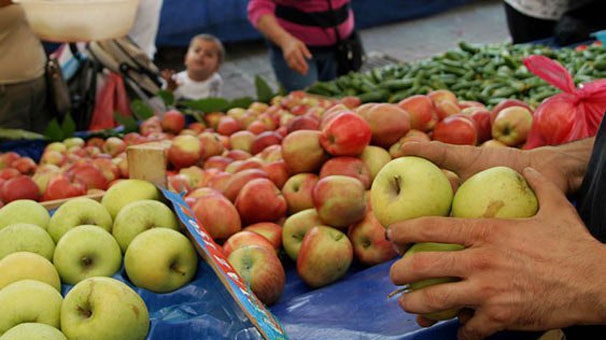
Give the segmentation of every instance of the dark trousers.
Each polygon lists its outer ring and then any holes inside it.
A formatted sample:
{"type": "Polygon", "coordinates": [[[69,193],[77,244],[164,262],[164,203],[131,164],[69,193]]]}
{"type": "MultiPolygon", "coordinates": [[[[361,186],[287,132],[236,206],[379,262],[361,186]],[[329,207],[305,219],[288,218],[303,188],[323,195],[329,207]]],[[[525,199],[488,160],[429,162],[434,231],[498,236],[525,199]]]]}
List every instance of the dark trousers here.
{"type": "Polygon", "coordinates": [[[0,127],[4,128],[21,129],[41,133],[45,130],[52,116],[48,109],[47,103],[46,86],[46,81],[44,75],[34,80],[20,83],[5,85],[0,85],[0,127]]]}
{"type": "Polygon", "coordinates": [[[509,5],[505,3],[505,11],[508,27],[513,44],[525,43],[552,37],[554,34],[554,29],[557,21],[540,19],[528,16],[519,12],[509,5]]]}

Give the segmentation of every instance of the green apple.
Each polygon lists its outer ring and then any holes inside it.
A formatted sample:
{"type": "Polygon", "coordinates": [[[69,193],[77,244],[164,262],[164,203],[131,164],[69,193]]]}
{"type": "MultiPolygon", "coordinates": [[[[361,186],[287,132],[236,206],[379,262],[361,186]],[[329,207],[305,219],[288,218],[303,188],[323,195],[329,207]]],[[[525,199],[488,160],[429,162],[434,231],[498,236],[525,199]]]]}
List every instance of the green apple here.
{"type": "MultiPolygon", "coordinates": [[[[455,244],[437,243],[428,242],[424,243],[417,243],[413,245],[407,250],[403,256],[405,258],[410,256],[418,252],[429,251],[457,251],[465,248],[461,245],[455,244]]],[[[442,283],[453,282],[458,279],[449,277],[447,278],[433,278],[410,283],[409,286],[412,291],[420,289],[429,286],[442,283]]],[[[456,316],[459,310],[447,310],[433,313],[423,314],[424,317],[428,319],[437,321],[450,319],[456,316]]]]}
{"type": "Polygon", "coordinates": [[[132,340],[144,340],[149,332],[150,322],[149,313],[144,301],[136,292],[125,283],[115,279],[106,277],[92,277],[79,282],[66,294],[61,309],[61,330],[69,340],[104,340],[109,339],[132,340]]]}
{"type": "Polygon", "coordinates": [[[122,261],[122,254],[118,244],[111,234],[101,227],[93,225],[81,225],[67,231],[56,245],[53,262],[64,283],[71,284],[75,284],[86,278],[97,276],[110,276],[116,273],[120,269],[122,261]]]}
{"type": "Polygon", "coordinates": [[[522,175],[509,167],[498,166],[484,170],[473,175],[463,182],[454,194],[451,214],[456,217],[477,218],[523,218],[535,215],[538,209],[538,202],[536,196],[522,175]]]}
{"type": "Polygon", "coordinates": [[[297,260],[298,255],[303,238],[308,230],[315,226],[325,225],[314,208],[313,208],[300,211],[292,215],[288,216],[284,223],[282,231],[282,242],[284,249],[287,254],[293,261],[297,260]]]}
{"type": "Polygon", "coordinates": [[[28,223],[37,225],[45,229],[47,228],[50,218],[50,213],[38,202],[33,200],[23,199],[13,201],[0,208],[0,229],[12,224],[19,223],[28,223]]]}
{"type": "Polygon", "coordinates": [[[348,270],[353,260],[353,245],[345,234],[339,230],[331,227],[321,226],[316,226],[308,230],[303,239],[297,259],[297,272],[300,278],[309,286],[315,288],[327,285],[336,281],[344,276],[348,270]]]}
{"type": "Polygon", "coordinates": [[[60,292],[49,284],[40,281],[27,279],[14,282],[8,285],[0,290],[0,306],[2,306],[2,313],[0,313],[0,336],[13,327],[21,323],[36,321],[36,322],[46,324],[56,328],[60,327],[60,313],[63,299],[60,292]]]}
{"type": "Polygon", "coordinates": [[[228,255],[228,261],[251,289],[258,299],[268,306],[274,304],[280,297],[285,287],[286,278],[284,268],[274,250],[258,245],[248,245],[236,249],[228,255]]]}
{"type": "Polygon", "coordinates": [[[362,153],[358,156],[363,162],[366,166],[369,171],[371,180],[373,180],[381,169],[388,163],[392,160],[391,154],[384,148],[377,146],[373,145],[369,145],[363,149],[362,153]]]}
{"type": "Polygon", "coordinates": [[[48,231],[56,244],[66,232],[72,228],[81,225],[95,225],[103,228],[108,231],[111,231],[112,225],[112,218],[106,208],[99,202],[87,197],[77,197],[68,200],[57,208],[50,220],[48,227],[48,231]]]}
{"type": "Polygon", "coordinates": [[[54,253],[55,245],[53,240],[46,230],[39,226],[27,223],[16,223],[0,229],[0,259],[4,258],[8,254],[20,251],[25,251],[37,253],[51,261],[54,253]]]}
{"type": "Polygon", "coordinates": [[[198,261],[197,254],[190,240],[180,232],[169,228],[152,228],[141,233],[134,238],[127,249],[124,258],[124,265],[128,277],[134,285],[159,293],[169,292],[177,289],[188,283],[196,273],[198,261]]]}
{"type": "Polygon", "coordinates": [[[170,208],[161,201],[145,199],[129,203],[122,208],[115,218],[112,229],[112,234],[120,246],[121,250],[125,252],[132,239],[140,233],[146,230],[157,227],[163,227],[177,230],[180,228],[178,219],[170,208]]]}
{"type": "Polygon", "coordinates": [[[15,252],[6,256],[0,260],[0,289],[14,282],[27,279],[35,280],[47,283],[60,292],[61,290],[61,282],[60,277],[56,269],[50,261],[44,257],[38,254],[30,252],[15,252]]]}
{"type": "Polygon", "coordinates": [[[449,216],[453,195],[452,187],[448,179],[441,169],[431,162],[423,158],[411,156],[407,156],[394,159],[388,163],[379,171],[371,187],[371,203],[376,219],[385,227],[399,221],[424,216],[449,216]]]}
{"type": "Polygon", "coordinates": [[[42,323],[26,322],[17,325],[11,328],[0,337],[0,340],[22,340],[26,339],[33,340],[67,340],[64,334],[56,328],[42,323]]]}
{"type": "Polygon", "coordinates": [[[113,220],[115,218],[120,210],[129,203],[136,201],[145,199],[160,200],[161,195],[160,192],[156,186],[150,182],[138,179],[125,179],[113,185],[107,190],[102,199],[101,202],[109,212],[113,220]]]}

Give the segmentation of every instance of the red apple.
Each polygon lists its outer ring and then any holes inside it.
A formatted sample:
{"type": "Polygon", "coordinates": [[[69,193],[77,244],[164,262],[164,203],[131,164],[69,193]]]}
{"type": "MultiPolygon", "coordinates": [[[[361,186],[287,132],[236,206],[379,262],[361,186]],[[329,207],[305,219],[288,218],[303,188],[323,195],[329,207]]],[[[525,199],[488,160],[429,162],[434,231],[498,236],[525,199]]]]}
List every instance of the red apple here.
{"type": "Polygon", "coordinates": [[[167,156],[169,163],[173,165],[175,169],[179,169],[191,166],[197,164],[201,157],[202,144],[198,138],[190,135],[179,135],[174,138],[168,150],[167,156]]]}
{"type": "Polygon", "coordinates": [[[523,101],[518,99],[511,98],[509,99],[505,99],[499,102],[491,111],[491,115],[492,119],[493,122],[499,112],[504,109],[513,106],[519,106],[525,108],[532,113],[533,111],[529,104],[523,101]]]}
{"type": "Polygon", "coordinates": [[[320,138],[321,132],[313,130],[298,130],[287,135],[282,141],[282,157],[293,174],[305,172],[316,172],[328,157],[324,149],[320,143],[320,138]]]}
{"type": "Polygon", "coordinates": [[[319,177],[322,178],[333,175],[342,175],[352,177],[357,179],[361,182],[365,189],[369,189],[371,184],[371,176],[369,170],[360,158],[344,156],[334,157],[326,161],[320,170],[319,177]]]}
{"type": "Polygon", "coordinates": [[[262,235],[251,230],[240,230],[229,237],[222,245],[222,249],[225,256],[229,256],[232,252],[241,247],[255,245],[263,247],[271,251],[276,255],[276,249],[272,243],[268,239],[262,235]]]}
{"type": "Polygon", "coordinates": [[[400,157],[404,155],[401,150],[402,146],[406,143],[411,142],[427,142],[431,141],[431,137],[427,133],[420,130],[412,129],[403,137],[398,141],[391,146],[388,150],[392,158],[400,157]]]}
{"type": "Polygon", "coordinates": [[[533,119],[531,111],[521,106],[511,106],[499,111],[492,124],[492,137],[497,140],[509,146],[520,146],[525,142],[529,134],[533,119]]]}
{"type": "MultiPolygon", "coordinates": [[[[20,158],[21,157],[18,153],[13,151],[8,151],[10,152],[0,153],[0,169],[3,169],[9,167],[11,163],[20,158]]],[[[57,150],[60,154],[66,151],[64,144],[60,143],[58,143],[55,145],[63,147],[63,150],[57,150]]],[[[48,145],[44,150],[44,151],[51,150],[48,145]]]]}
{"type": "Polygon", "coordinates": [[[72,166],[66,173],[72,182],[79,183],[83,184],[87,190],[90,189],[96,189],[107,190],[108,186],[108,181],[99,168],[92,164],[86,163],[72,166]]]}
{"type": "Polygon", "coordinates": [[[253,142],[255,138],[255,134],[247,130],[241,130],[243,131],[238,131],[234,133],[230,136],[230,144],[232,149],[237,149],[245,151],[251,154],[251,149],[253,142]]]}
{"type": "Polygon", "coordinates": [[[216,129],[217,132],[222,135],[228,136],[234,133],[234,132],[242,130],[242,127],[239,122],[232,117],[227,116],[223,116],[219,118],[218,123],[216,129]]]}
{"type": "Polygon", "coordinates": [[[398,140],[410,130],[410,117],[408,113],[395,104],[385,103],[379,103],[366,110],[361,110],[358,114],[365,119],[369,126],[372,134],[371,140],[371,144],[382,147],[387,148],[398,140]]]}
{"type": "Polygon", "coordinates": [[[229,200],[219,193],[215,194],[210,194],[199,197],[195,203],[192,209],[198,221],[208,232],[215,241],[221,242],[227,239],[232,235],[241,230],[241,219],[234,205],[229,200]]]}
{"type": "Polygon", "coordinates": [[[222,156],[212,156],[205,160],[203,164],[203,168],[206,169],[216,169],[225,170],[228,165],[235,160],[232,160],[234,159],[228,157],[222,156]]]}
{"type": "Polygon", "coordinates": [[[492,138],[492,131],[491,112],[485,109],[477,107],[471,107],[462,111],[462,113],[469,115],[474,121],[477,129],[478,137],[477,144],[480,144],[492,138]]]}
{"type": "Polygon", "coordinates": [[[224,152],[225,148],[219,134],[212,132],[203,132],[198,135],[198,139],[200,143],[200,157],[202,160],[206,160],[211,157],[220,155],[224,152]]]}
{"type": "Polygon", "coordinates": [[[463,114],[455,114],[447,117],[437,123],[433,131],[433,140],[440,141],[446,143],[464,145],[477,145],[477,129],[474,122],[470,117],[463,114]]]}
{"type": "Polygon", "coordinates": [[[272,244],[274,249],[276,253],[281,249],[282,245],[282,227],[278,224],[271,222],[260,222],[248,226],[243,229],[243,231],[251,231],[256,233],[264,237],[272,244]]]}
{"type": "Polygon", "coordinates": [[[274,222],[286,216],[287,206],[286,201],[281,192],[272,181],[266,178],[258,178],[250,181],[244,185],[238,194],[235,201],[235,205],[245,225],[249,225],[259,222],[274,222]]]}
{"type": "Polygon", "coordinates": [[[297,116],[288,121],[286,125],[287,129],[287,134],[298,130],[319,130],[320,123],[320,119],[316,116],[309,114],[304,114],[306,115],[297,116]]]}
{"type": "Polygon", "coordinates": [[[46,189],[42,195],[41,200],[44,201],[60,199],[81,196],[86,194],[86,189],[84,185],[80,183],[71,183],[67,176],[59,174],[55,176],[48,181],[46,189]]]}
{"type": "Polygon", "coordinates": [[[364,218],[366,211],[366,204],[365,189],[362,183],[358,180],[349,176],[335,175],[322,178],[317,182],[312,191],[312,198],[316,209],[321,219],[327,224],[334,227],[343,228],[364,218]]]}
{"type": "Polygon", "coordinates": [[[251,146],[251,155],[255,155],[261,152],[267,147],[271,145],[277,145],[281,144],[282,140],[282,136],[278,133],[274,131],[265,131],[255,137],[251,146]]]}
{"type": "Polygon", "coordinates": [[[258,169],[248,169],[240,171],[234,174],[229,178],[225,184],[225,188],[222,192],[225,197],[231,201],[235,202],[238,195],[243,186],[249,182],[255,179],[262,178],[268,179],[269,177],[265,171],[258,169]]]}
{"type": "Polygon", "coordinates": [[[428,96],[419,94],[420,95],[414,95],[406,98],[397,103],[398,106],[409,113],[410,119],[411,129],[414,129],[424,131],[430,131],[435,125],[437,121],[437,115],[435,112],[435,108],[432,101],[428,96]]]}
{"type": "Polygon", "coordinates": [[[334,156],[358,156],[370,142],[372,134],[369,124],[360,116],[351,111],[346,111],[336,115],[328,121],[321,131],[319,141],[323,148],[330,154],[334,156]]]}
{"type": "Polygon", "coordinates": [[[290,172],[286,164],[283,160],[277,160],[272,162],[263,164],[261,169],[265,171],[268,175],[268,178],[275,184],[278,189],[282,189],[287,180],[290,178],[290,172]]]}
{"type": "Polygon", "coordinates": [[[368,210],[363,220],[353,224],[348,228],[348,234],[353,246],[355,256],[359,262],[365,265],[370,266],[382,263],[392,259],[397,255],[392,243],[385,238],[385,229],[376,219],[373,212],[368,210]]]}
{"type": "Polygon", "coordinates": [[[17,159],[10,163],[10,167],[17,169],[21,174],[28,175],[32,175],[35,171],[37,167],[37,165],[35,161],[30,157],[21,157],[17,159]]]}
{"type": "Polygon", "coordinates": [[[118,137],[112,137],[114,136],[107,138],[104,144],[103,143],[102,151],[114,157],[119,154],[125,151],[127,146],[126,142],[122,139],[118,137]]]}
{"type": "Polygon", "coordinates": [[[282,231],[282,241],[283,247],[288,257],[295,261],[297,260],[298,254],[303,238],[308,230],[315,226],[326,225],[320,218],[315,208],[311,208],[300,211],[289,216],[284,220],[282,231]]]}
{"type": "Polygon", "coordinates": [[[312,197],[312,190],[319,179],[318,175],[311,173],[299,173],[289,178],[284,184],[282,188],[282,193],[287,202],[288,214],[291,215],[300,211],[312,208],[314,208],[312,197]]]}
{"type": "Polygon", "coordinates": [[[180,111],[173,109],[167,111],[162,115],[161,120],[161,126],[163,131],[174,135],[178,135],[184,129],[186,122],[185,116],[180,111]]]}
{"type": "Polygon", "coordinates": [[[5,180],[0,190],[0,200],[5,203],[11,202],[15,200],[26,199],[38,201],[40,197],[39,193],[39,189],[33,179],[29,176],[20,174],[18,176],[5,180]]]}

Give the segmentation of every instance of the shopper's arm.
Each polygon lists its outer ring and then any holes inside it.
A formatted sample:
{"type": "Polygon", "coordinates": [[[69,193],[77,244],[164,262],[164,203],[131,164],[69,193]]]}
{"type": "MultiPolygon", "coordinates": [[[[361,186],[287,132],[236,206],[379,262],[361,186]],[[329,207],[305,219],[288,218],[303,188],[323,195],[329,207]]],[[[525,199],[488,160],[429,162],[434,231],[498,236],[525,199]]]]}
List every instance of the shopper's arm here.
{"type": "MultiPolygon", "coordinates": [[[[464,313],[459,316],[462,326],[459,330],[459,339],[466,340],[482,339],[496,332],[504,330],[546,330],[581,324],[606,324],[606,246],[592,237],[569,201],[554,183],[528,167],[523,173],[537,195],[540,208],[535,217],[520,219],[468,219],[448,217],[426,217],[395,223],[388,228],[388,238],[398,246],[419,242],[436,242],[461,244],[465,246],[464,250],[447,252],[419,252],[393,263],[390,273],[391,280],[398,285],[436,277],[458,277],[460,281],[435,285],[404,294],[399,299],[401,307],[408,312],[422,314],[451,309],[463,309],[464,313]]],[[[432,323],[421,320],[424,327],[432,323]]]]}
{"type": "Polygon", "coordinates": [[[12,4],[13,3],[12,0],[0,0],[0,7],[4,7],[12,4]]]}
{"type": "Polygon", "coordinates": [[[464,180],[470,176],[482,170],[496,166],[508,166],[520,172],[526,167],[533,167],[556,184],[566,194],[574,193],[580,187],[593,147],[594,137],[560,145],[541,147],[530,150],[523,150],[516,148],[505,147],[499,148],[489,148],[448,144],[438,142],[418,143],[406,143],[402,148],[402,154],[423,157],[429,159],[440,167],[454,171],[464,180]]]}

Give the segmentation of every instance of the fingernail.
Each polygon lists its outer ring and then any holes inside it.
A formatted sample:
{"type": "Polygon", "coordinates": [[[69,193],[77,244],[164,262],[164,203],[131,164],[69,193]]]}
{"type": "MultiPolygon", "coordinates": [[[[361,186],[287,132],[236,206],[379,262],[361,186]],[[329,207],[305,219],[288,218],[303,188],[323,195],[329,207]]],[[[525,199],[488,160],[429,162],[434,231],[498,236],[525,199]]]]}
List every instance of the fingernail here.
{"type": "Polygon", "coordinates": [[[391,231],[388,227],[385,231],[385,237],[388,241],[389,239],[390,241],[391,231]]]}

